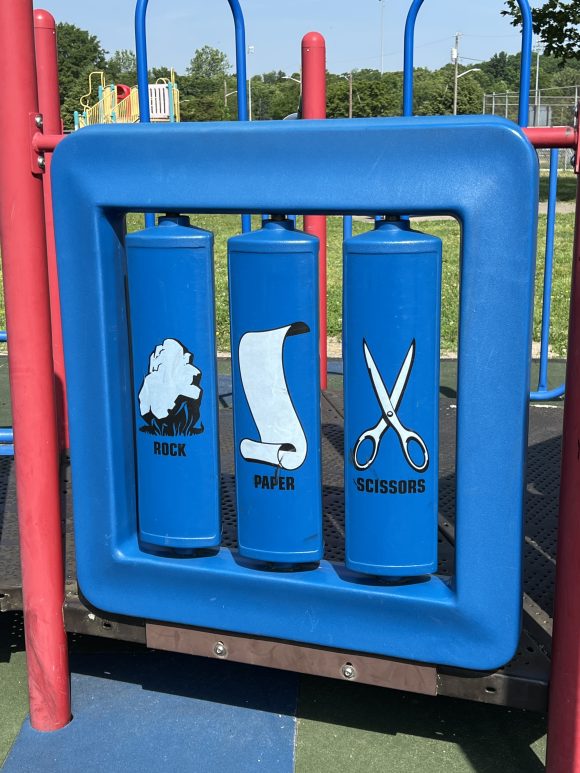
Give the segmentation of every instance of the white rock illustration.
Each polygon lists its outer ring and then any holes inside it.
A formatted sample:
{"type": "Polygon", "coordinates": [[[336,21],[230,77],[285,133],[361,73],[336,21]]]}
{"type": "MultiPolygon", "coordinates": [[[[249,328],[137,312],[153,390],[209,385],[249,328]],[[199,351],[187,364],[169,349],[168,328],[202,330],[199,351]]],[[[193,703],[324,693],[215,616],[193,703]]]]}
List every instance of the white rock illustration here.
{"type": "Polygon", "coordinates": [[[141,416],[145,417],[152,414],[158,420],[165,419],[175,408],[180,398],[200,399],[202,391],[197,383],[201,374],[200,370],[193,365],[193,356],[178,340],[168,338],[156,347],[149,360],[149,372],[145,377],[138,396],[141,416]]]}

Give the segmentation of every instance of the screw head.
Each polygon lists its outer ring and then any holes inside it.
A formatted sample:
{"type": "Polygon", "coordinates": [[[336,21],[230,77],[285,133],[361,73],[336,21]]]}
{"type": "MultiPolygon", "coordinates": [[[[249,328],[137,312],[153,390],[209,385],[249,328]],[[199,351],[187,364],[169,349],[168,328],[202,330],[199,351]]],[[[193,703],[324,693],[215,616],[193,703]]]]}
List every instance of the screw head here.
{"type": "Polygon", "coordinates": [[[342,666],[341,673],[345,679],[352,680],[356,678],[357,674],[355,667],[351,663],[347,663],[342,666]]]}
{"type": "Polygon", "coordinates": [[[43,126],[43,117],[40,113],[35,116],[35,123],[36,125],[40,130],[43,126]]]}
{"type": "Polygon", "coordinates": [[[227,658],[228,652],[226,645],[222,641],[218,641],[214,646],[213,651],[216,656],[222,658],[227,658]]]}
{"type": "Polygon", "coordinates": [[[40,169],[45,169],[45,159],[44,154],[39,154],[37,157],[37,162],[40,169]]]}

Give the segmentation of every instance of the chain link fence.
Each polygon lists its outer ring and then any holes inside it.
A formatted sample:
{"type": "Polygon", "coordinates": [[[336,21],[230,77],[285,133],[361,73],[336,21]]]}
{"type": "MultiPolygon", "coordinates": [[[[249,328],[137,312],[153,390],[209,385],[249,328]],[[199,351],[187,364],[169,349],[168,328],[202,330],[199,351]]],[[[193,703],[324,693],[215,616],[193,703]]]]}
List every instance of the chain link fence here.
{"type": "MultiPolygon", "coordinates": [[[[575,121],[576,109],[580,96],[580,85],[556,87],[530,92],[529,126],[558,126],[573,125],[575,121]]],[[[515,92],[494,92],[483,96],[483,114],[498,115],[513,121],[518,122],[519,100],[519,94],[515,92]]],[[[564,172],[573,171],[574,165],[573,158],[575,153],[571,150],[561,150],[559,156],[559,169],[564,172]]],[[[538,150],[541,170],[548,169],[550,161],[550,150],[538,150]]]]}

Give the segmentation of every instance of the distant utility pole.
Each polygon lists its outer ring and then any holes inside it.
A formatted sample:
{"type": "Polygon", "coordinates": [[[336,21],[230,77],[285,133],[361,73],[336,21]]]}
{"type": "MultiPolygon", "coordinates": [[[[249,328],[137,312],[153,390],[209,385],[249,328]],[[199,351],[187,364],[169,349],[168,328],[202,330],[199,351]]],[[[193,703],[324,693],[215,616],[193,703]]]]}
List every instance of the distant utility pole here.
{"type": "Polygon", "coordinates": [[[452,50],[451,55],[451,59],[455,66],[454,83],[454,91],[453,114],[457,116],[458,102],[458,90],[459,68],[459,49],[461,33],[456,33],[455,40],[455,46],[452,50]]]}
{"type": "Polygon", "coordinates": [[[384,6],[385,0],[378,0],[381,6],[380,25],[380,70],[381,76],[384,72],[384,6]]]}

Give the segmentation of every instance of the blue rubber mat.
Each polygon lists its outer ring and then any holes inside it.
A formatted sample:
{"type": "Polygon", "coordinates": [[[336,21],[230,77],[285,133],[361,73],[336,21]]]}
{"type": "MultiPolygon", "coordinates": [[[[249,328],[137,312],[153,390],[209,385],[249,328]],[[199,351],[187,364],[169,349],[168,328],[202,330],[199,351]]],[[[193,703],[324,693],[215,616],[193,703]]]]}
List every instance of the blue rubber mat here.
{"type": "Polygon", "coordinates": [[[253,773],[258,770],[292,773],[294,766],[295,718],[299,677],[289,673],[199,658],[150,651],[137,654],[75,656],[71,662],[73,721],[61,731],[45,734],[33,731],[27,719],[3,767],[4,773],[99,773],[103,771],[185,773],[253,773]]]}

